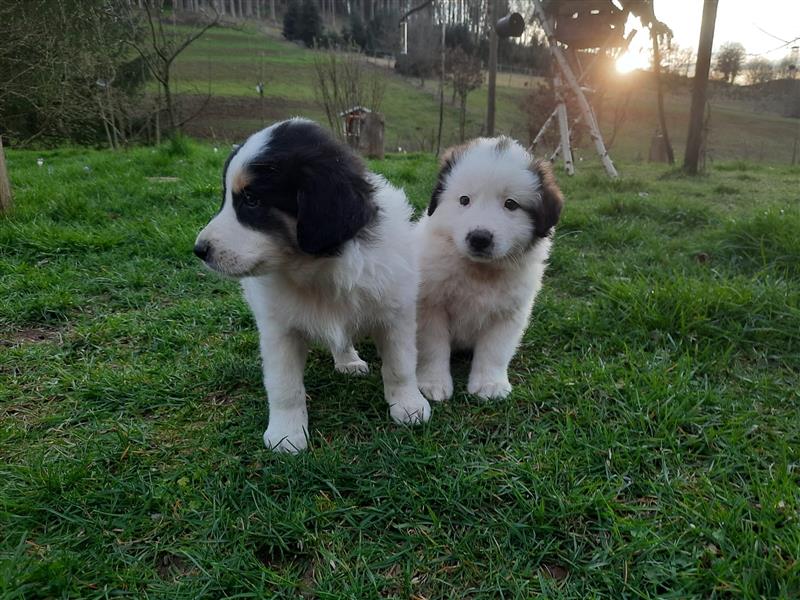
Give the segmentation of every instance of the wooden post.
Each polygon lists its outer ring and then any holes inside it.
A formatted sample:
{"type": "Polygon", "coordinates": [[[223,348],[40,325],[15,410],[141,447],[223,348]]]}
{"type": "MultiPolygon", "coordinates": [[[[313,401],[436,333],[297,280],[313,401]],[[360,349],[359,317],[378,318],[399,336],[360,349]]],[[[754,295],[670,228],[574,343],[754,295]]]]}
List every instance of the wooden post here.
{"type": "Polygon", "coordinates": [[[0,136],[0,214],[10,212],[12,207],[12,198],[10,182],[6,166],[3,146],[2,141],[2,136],[0,136]]]}
{"type": "Polygon", "coordinates": [[[703,14],[696,67],[693,86],[689,126],[683,169],[690,174],[697,174],[703,134],[703,120],[714,33],[718,0],[704,0],[703,14]]]}
{"type": "Polygon", "coordinates": [[[658,38],[654,28],[656,26],[652,24],[650,34],[652,39],[653,57],[653,72],[656,80],[657,92],[657,104],[660,127],[663,144],[663,149],[666,153],[667,162],[672,166],[674,163],[674,155],[672,146],[667,129],[663,93],[663,82],[661,72],[661,59],[658,38]]]}
{"type": "Polygon", "coordinates": [[[555,90],[557,102],[557,112],[560,135],[560,145],[565,169],[568,175],[574,175],[574,165],[570,141],[570,135],[566,105],[566,100],[564,96],[562,79],[557,70],[554,77],[555,90]]]}
{"type": "Polygon", "coordinates": [[[490,31],[488,75],[487,106],[486,131],[486,135],[490,137],[495,135],[495,107],[497,60],[498,44],[498,38],[495,26],[497,19],[497,4],[498,0],[489,0],[489,17],[490,31]]]}
{"type": "Polygon", "coordinates": [[[361,127],[359,141],[359,151],[368,158],[375,159],[384,159],[384,135],[385,125],[384,116],[380,113],[371,112],[364,115],[361,127]]]}
{"type": "Polygon", "coordinates": [[[618,174],[604,144],[601,133],[593,112],[575,76],[572,71],[564,54],[555,37],[550,21],[542,8],[540,0],[533,0],[535,13],[547,37],[550,51],[564,79],[577,99],[578,106],[589,129],[590,136],[594,143],[596,151],[609,177],[617,178],[618,174]]]}

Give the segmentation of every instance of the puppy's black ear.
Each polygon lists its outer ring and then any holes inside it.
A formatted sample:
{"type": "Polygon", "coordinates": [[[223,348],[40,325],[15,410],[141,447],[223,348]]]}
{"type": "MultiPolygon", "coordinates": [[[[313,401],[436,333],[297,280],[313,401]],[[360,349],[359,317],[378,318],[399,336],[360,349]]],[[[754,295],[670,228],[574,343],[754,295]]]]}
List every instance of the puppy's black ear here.
{"type": "Polygon", "coordinates": [[[534,234],[535,238],[542,238],[547,236],[558,222],[564,203],[564,198],[556,182],[550,162],[537,160],[530,167],[539,179],[541,200],[537,207],[533,210],[534,234]]]}
{"type": "Polygon", "coordinates": [[[299,247],[303,252],[314,255],[334,255],[341,244],[351,239],[374,218],[377,210],[372,200],[373,188],[366,179],[363,163],[355,156],[338,155],[330,158],[330,164],[316,164],[303,168],[297,196],[297,238],[299,247]]]}
{"type": "Polygon", "coordinates": [[[448,175],[454,166],[463,155],[469,146],[468,144],[461,145],[448,148],[443,154],[441,159],[440,168],[435,188],[432,193],[431,199],[427,211],[428,215],[432,215],[438,205],[445,186],[445,181],[448,175]]]}

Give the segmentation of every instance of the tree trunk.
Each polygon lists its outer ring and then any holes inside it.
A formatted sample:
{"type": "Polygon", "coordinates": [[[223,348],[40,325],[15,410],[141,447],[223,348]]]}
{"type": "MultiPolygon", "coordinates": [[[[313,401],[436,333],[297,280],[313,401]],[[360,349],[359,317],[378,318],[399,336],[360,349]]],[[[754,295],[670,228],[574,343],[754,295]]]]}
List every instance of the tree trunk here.
{"type": "Polygon", "coordinates": [[[703,118],[707,92],[708,80],[713,42],[718,0],[704,0],[702,22],[693,87],[689,127],[683,167],[688,174],[697,174],[703,135],[703,118]]]}
{"type": "Polygon", "coordinates": [[[439,117],[436,154],[438,156],[441,150],[442,135],[444,115],[444,87],[445,77],[446,55],[446,46],[445,41],[446,28],[444,20],[442,20],[441,27],[440,69],[439,110],[439,117]]]}
{"type": "Polygon", "coordinates": [[[2,140],[2,136],[0,136],[0,214],[9,213],[12,207],[12,196],[10,182],[6,166],[2,140]]]}
{"type": "Polygon", "coordinates": [[[661,60],[658,41],[658,37],[651,29],[651,34],[653,49],[653,66],[657,89],[657,101],[659,121],[664,147],[666,153],[668,164],[674,165],[674,154],[667,128],[664,108],[663,87],[663,83],[661,73],[661,60]]]}
{"type": "Polygon", "coordinates": [[[171,136],[175,131],[177,122],[173,99],[170,87],[170,79],[169,66],[166,66],[163,75],[163,84],[162,84],[167,112],[169,132],[171,136]]]}

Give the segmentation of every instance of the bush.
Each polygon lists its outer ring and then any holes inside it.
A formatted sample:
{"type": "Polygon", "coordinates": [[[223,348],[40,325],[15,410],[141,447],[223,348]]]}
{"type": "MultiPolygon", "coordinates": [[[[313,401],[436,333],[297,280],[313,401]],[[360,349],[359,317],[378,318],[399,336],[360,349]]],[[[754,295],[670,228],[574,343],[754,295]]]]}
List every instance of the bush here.
{"type": "Polygon", "coordinates": [[[423,79],[433,76],[436,70],[436,61],[434,57],[423,55],[401,54],[397,56],[395,63],[395,69],[398,74],[409,77],[416,77],[423,79]]]}

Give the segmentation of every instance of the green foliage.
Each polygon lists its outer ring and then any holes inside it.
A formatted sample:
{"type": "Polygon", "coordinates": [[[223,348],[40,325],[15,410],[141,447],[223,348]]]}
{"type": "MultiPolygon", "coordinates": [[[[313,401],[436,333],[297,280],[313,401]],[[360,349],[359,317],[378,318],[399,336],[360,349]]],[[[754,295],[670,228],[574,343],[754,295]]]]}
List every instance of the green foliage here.
{"type": "Polygon", "coordinates": [[[184,135],[179,133],[174,133],[169,139],[163,150],[167,156],[183,158],[189,157],[192,151],[192,143],[190,139],[184,135]]]}

